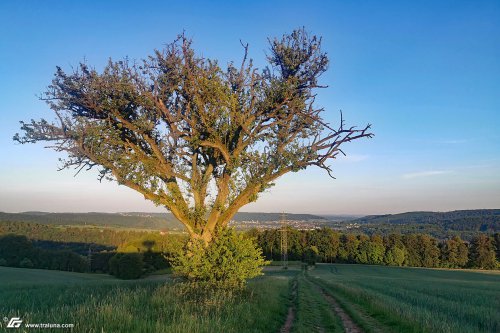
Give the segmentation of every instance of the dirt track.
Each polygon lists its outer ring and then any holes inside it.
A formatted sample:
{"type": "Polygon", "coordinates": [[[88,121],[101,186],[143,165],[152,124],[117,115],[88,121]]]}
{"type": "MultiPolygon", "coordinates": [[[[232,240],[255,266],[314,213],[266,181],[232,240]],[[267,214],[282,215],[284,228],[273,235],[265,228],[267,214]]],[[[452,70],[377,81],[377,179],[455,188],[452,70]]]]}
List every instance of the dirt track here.
{"type": "MultiPolygon", "coordinates": [[[[352,319],[340,306],[333,296],[327,291],[312,279],[308,278],[309,281],[313,283],[315,287],[319,290],[321,294],[326,300],[330,304],[331,308],[340,319],[346,333],[362,333],[364,332],[352,319]]],[[[292,285],[291,298],[291,304],[289,308],[286,320],[283,326],[280,331],[280,333],[289,333],[292,327],[295,320],[296,313],[295,304],[297,296],[297,280],[295,280],[292,285]]]]}
{"type": "Polygon", "coordinates": [[[294,280],[292,285],[291,296],[291,304],[289,307],[287,317],[285,323],[279,332],[284,333],[289,333],[291,330],[293,323],[295,320],[295,304],[297,296],[297,280],[294,280]]]}

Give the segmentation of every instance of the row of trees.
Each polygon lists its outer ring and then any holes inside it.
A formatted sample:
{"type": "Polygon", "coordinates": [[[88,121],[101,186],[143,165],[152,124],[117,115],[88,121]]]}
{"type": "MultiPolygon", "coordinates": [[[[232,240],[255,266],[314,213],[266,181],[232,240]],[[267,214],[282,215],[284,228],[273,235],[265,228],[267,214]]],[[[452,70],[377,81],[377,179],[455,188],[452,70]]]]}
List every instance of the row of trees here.
{"type": "MultiPolygon", "coordinates": [[[[470,243],[464,241],[457,236],[441,241],[426,234],[391,234],[384,236],[375,234],[371,236],[360,234],[343,234],[328,228],[318,230],[304,231],[288,229],[288,256],[290,260],[310,260],[324,262],[331,262],[390,265],[397,266],[430,267],[465,268],[495,269],[500,261],[500,233],[491,237],[484,234],[477,234],[470,243]]],[[[280,242],[281,238],[279,230],[269,230],[261,231],[253,230],[249,234],[257,239],[259,245],[268,259],[279,260],[281,256],[280,242]]]]}
{"type": "Polygon", "coordinates": [[[15,235],[0,236],[0,266],[49,269],[56,270],[80,272],[84,272],[88,270],[88,263],[85,258],[69,250],[48,250],[33,246],[33,243],[24,236],[15,235]]]}
{"type": "Polygon", "coordinates": [[[0,237],[0,266],[18,267],[25,268],[35,268],[79,272],[87,272],[108,273],[117,277],[126,279],[137,278],[148,273],[169,267],[170,265],[167,259],[167,254],[160,252],[153,252],[154,242],[153,240],[144,241],[144,251],[138,248],[134,251],[130,252],[121,252],[109,251],[96,252],[89,256],[83,256],[69,250],[48,250],[37,246],[38,242],[30,240],[24,236],[20,235],[5,235],[0,237]]]}
{"type": "Polygon", "coordinates": [[[116,248],[128,242],[133,239],[137,239],[150,234],[152,232],[136,230],[99,227],[61,226],[23,222],[0,222],[0,235],[12,234],[23,235],[30,239],[69,243],[77,243],[96,244],[110,246],[116,248]]]}
{"type": "MultiPolygon", "coordinates": [[[[318,230],[307,231],[288,229],[289,259],[313,262],[333,262],[388,265],[397,266],[463,268],[497,269],[500,259],[500,233],[490,236],[479,234],[469,243],[456,236],[449,239],[440,241],[426,234],[393,234],[385,235],[343,234],[328,228],[318,230]]],[[[119,246],[116,251],[93,252],[91,257],[83,256],[69,250],[58,250],[39,248],[40,242],[30,240],[24,236],[14,235],[5,235],[0,237],[0,265],[18,267],[49,269],[82,272],[87,271],[111,274],[121,278],[136,278],[148,273],[171,266],[167,258],[174,257],[181,252],[187,238],[150,233],[137,238],[133,237],[119,246]]],[[[280,245],[281,236],[279,230],[268,230],[262,231],[252,230],[246,233],[246,239],[254,237],[267,259],[279,260],[281,256],[280,245]]],[[[214,263],[217,267],[221,266],[215,254],[214,263]]],[[[183,266],[190,266],[186,263],[193,259],[187,256],[183,266]]],[[[224,245],[227,250],[235,245],[224,245]]],[[[194,272],[196,267],[191,267],[189,272],[194,272]]],[[[235,244],[243,244],[240,238],[235,244]]],[[[230,239],[238,237],[232,233],[230,239]]],[[[216,247],[215,253],[219,253],[220,249],[216,247]]],[[[216,271],[209,269],[202,272],[216,271]]]]}

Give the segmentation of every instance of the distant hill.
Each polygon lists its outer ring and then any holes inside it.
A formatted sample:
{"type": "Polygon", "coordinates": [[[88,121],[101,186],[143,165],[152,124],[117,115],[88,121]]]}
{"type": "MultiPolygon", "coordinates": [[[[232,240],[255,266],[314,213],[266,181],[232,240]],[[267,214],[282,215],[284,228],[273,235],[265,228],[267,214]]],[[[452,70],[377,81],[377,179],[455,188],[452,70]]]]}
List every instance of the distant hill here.
{"type": "Polygon", "coordinates": [[[184,227],[170,214],[138,213],[98,213],[94,212],[86,213],[53,213],[35,212],[13,213],[6,213],[0,212],[0,223],[4,221],[9,222],[26,222],[42,224],[65,225],[77,225],[100,226],[118,227],[142,229],[151,229],[155,230],[162,229],[180,230],[184,227]]]}
{"type": "MultiPolygon", "coordinates": [[[[467,237],[478,232],[484,232],[491,233],[500,231],[500,209],[481,209],[479,210],[464,210],[448,212],[412,212],[397,214],[375,215],[359,217],[344,215],[334,215],[322,216],[310,214],[286,214],[286,220],[290,221],[290,226],[299,229],[319,228],[324,226],[342,230],[351,229],[370,234],[375,233],[387,234],[392,232],[411,233],[415,232],[428,233],[439,238],[447,237],[452,234],[457,234],[467,237]]],[[[103,226],[139,229],[183,231],[183,227],[171,213],[128,212],[124,213],[100,213],[96,212],[82,213],[55,213],[39,212],[5,213],[0,212],[0,222],[24,222],[55,225],[74,225],[103,226]]],[[[273,222],[281,220],[281,213],[260,213],[240,212],[235,216],[233,225],[239,229],[260,228],[276,228],[280,225],[273,222]]]]}
{"type": "MultiPolygon", "coordinates": [[[[9,213],[0,212],[0,222],[26,222],[43,224],[64,225],[77,225],[100,226],[119,227],[130,228],[159,230],[163,229],[174,230],[183,230],[183,226],[172,214],[168,213],[126,212],[128,213],[100,213],[96,212],[82,213],[59,213],[37,212],[9,213]]],[[[262,222],[277,221],[281,219],[281,213],[257,213],[241,212],[236,214],[234,219],[237,226],[239,222],[248,221],[255,221],[262,222]]],[[[328,223],[328,219],[320,216],[308,214],[286,214],[286,219],[292,221],[311,221],[328,223]]]]}
{"type": "Polygon", "coordinates": [[[446,212],[410,212],[398,214],[376,215],[367,216],[345,222],[344,225],[356,226],[359,231],[367,233],[380,233],[397,232],[406,233],[413,232],[428,233],[438,238],[447,237],[454,234],[467,238],[478,232],[492,233],[500,231],[500,209],[479,209],[477,210],[461,210],[446,212]]]}
{"type": "MultiPolygon", "coordinates": [[[[235,215],[233,220],[237,222],[246,221],[252,221],[250,220],[263,222],[274,221],[279,221],[282,217],[282,213],[270,213],[248,212],[240,212],[235,215]]],[[[285,216],[286,220],[297,221],[321,221],[326,222],[329,220],[324,217],[316,215],[308,214],[292,214],[286,213],[285,216]]]]}
{"type": "Polygon", "coordinates": [[[461,210],[446,212],[410,212],[397,214],[375,215],[364,216],[350,221],[351,223],[368,224],[386,223],[391,224],[405,224],[424,223],[424,224],[460,222],[476,222],[480,221],[495,222],[500,222],[500,209],[479,209],[477,210],[461,210]]]}

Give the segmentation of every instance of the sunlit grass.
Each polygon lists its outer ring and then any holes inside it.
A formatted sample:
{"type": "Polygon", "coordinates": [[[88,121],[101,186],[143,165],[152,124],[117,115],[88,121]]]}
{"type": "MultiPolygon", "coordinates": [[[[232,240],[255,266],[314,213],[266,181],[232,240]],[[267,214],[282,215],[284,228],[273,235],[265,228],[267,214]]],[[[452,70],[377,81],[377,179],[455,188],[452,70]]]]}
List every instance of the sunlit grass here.
{"type": "MultiPolygon", "coordinates": [[[[285,318],[288,304],[288,277],[272,276],[257,279],[250,282],[246,292],[231,295],[226,292],[204,290],[199,292],[182,283],[168,283],[151,280],[131,282],[125,282],[99,276],[95,279],[85,280],[85,274],[73,276],[70,272],[65,283],[56,271],[38,271],[47,278],[46,284],[40,281],[30,283],[30,277],[26,282],[20,274],[17,283],[11,283],[8,288],[5,284],[0,285],[0,313],[7,317],[20,316],[25,322],[74,323],[76,332],[273,332],[279,330],[285,318]],[[49,283],[50,276],[59,279],[59,283],[49,283]]],[[[19,274],[27,270],[18,270],[19,274]]]]}
{"type": "MultiPolygon", "coordinates": [[[[363,321],[363,317],[373,318],[383,327],[399,332],[498,332],[500,328],[500,276],[496,274],[487,274],[468,271],[455,271],[358,265],[320,265],[311,274],[335,295],[351,313],[356,318],[356,311],[360,312],[358,320],[363,321]]],[[[373,320],[360,324],[370,332],[373,320]]]]}

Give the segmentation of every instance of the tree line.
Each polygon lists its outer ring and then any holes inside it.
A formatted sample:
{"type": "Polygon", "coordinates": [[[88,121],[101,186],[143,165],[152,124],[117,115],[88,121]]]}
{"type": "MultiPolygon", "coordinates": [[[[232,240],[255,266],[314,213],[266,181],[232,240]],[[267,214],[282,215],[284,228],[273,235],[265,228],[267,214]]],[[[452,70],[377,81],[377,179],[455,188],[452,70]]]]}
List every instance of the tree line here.
{"type": "Polygon", "coordinates": [[[108,246],[115,248],[122,246],[128,242],[135,239],[139,239],[153,233],[159,234],[159,232],[103,227],[64,226],[49,225],[36,223],[18,222],[0,222],[0,235],[10,234],[23,235],[30,239],[39,240],[68,243],[93,244],[108,246]]]}
{"type": "Polygon", "coordinates": [[[33,242],[24,236],[18,235],[5,235],[0,237],[0,266],[5,266],[27,268],[36,268],[66,271],[81,272],[86,272],[88,269],[88,263],[86,258],[70,250],[49,250],[34,246],[33,242]]]}
{"type": "Polygon", "coordinates": [[[0,237],[0,266],[57,270],[63,271],[80,272],[106,273],[125,279],[137,278],[145,274],[169,267],[168,256],[170,252],[159,252],[158,247],[166,251],[170,249],[161,245],[156,245],[154,239],[143,240],[139,239],[131,241],[130,244],[126,244],[122,252],[105,250],[93,253],[89,251],[87,255],[82,255],[68,249],[47,249],[39,247],[40,243],[21,235],[8,234],[0,237]],[[141,242],[140,247],[133,247],[141,242]]]}
{"type": "MultiPolygon", "coordinates": [[[[439,240],[427,234],[394,234],[382,235],[374,234],[370,236],[363,234],[343,233],[327,228],[316,230],[297,230],[291,228],[287,229],[288,246],[288,260],[298,260],[331,263],[335,262],[340,263],[375,264],[397,266],[427,267],[464,268],[495,269],[499,267],[500,255],[500,232],[491,236],[484,234],[477,234],[469,243],[456,236],[443,240],[439,240]]],[[[260,231],[252,230],[248,234],[256,239],[258,244],[262,249],[267,259],[280,260],[281,256],[281,249],[280,245],[281,237],[280,230],[273,229],[260,231]]]]}
{"type": "MultiPolygon", "coordinates": [[[[27,223],[0,223],[0,235],[13,231],[20,234],[0,236],[0,265],[76,271],[87,271],[103,273],[112,273],[120,270],[110,267],[110,260],[117,253],[139,253],[138,259],[143,274],[167,267],[169,263],[166,259],[182,249],[187,239],[186,235],[112,229],[103,229],[51,226],[27,223]]],[[[399,266],[494,269],[499,267],[500,255],[500,232],[492,235],[476,234],[470,241],[466,241],[457,236],[440,240],[427,234],[403,234],[395,233],[384,235],[375,234],[368,236],[364,234],[342,233],[329,228],[314,230],[299,230],[288,228],[288,256],[290,260],[301,260],[310,262],[375,264],[399,266]]],[[[281,239],[280,230],[258,230],[254,229],[244,233],[247,237],[254,238],[268,260],[280,260],[281,255],[280,243],[281,239]]],[[[129,258],[122,258],[121,262],[126,263],[129,258]]]]}

